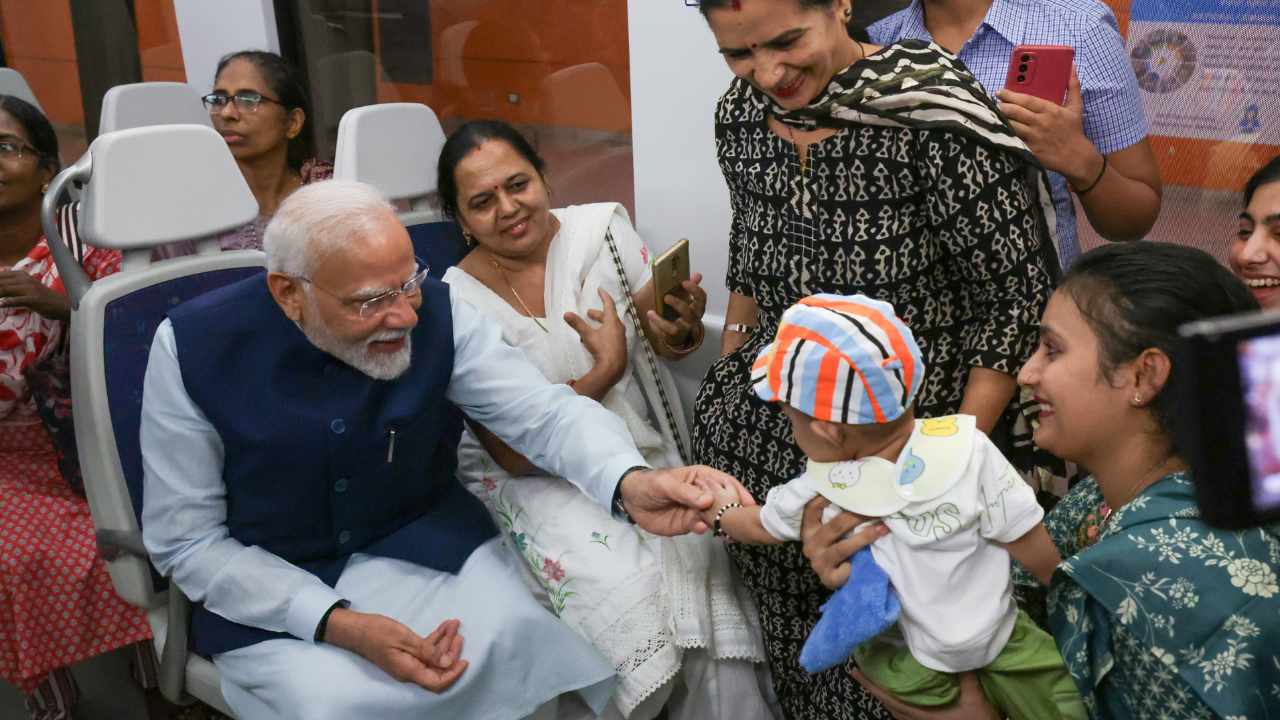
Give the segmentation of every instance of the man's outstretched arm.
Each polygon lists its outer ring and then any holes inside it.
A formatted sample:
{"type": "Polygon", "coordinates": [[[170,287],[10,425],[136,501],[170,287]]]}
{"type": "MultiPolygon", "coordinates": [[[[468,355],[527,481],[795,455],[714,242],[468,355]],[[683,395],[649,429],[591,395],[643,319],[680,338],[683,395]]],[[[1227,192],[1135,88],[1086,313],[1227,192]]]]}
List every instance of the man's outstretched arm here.
{"type": "MultiPolygon", "coordinates": [[[[634,472],[638,468],[648,470],[649,464],[639,453],[623,421],[595,401],[578,395],[566,385],[552,385],[520,350],[503,342],[499,325],[460,299],[452,289],[455,359],[449,396],[464,412],[534,464],[567,479],[602,506],[611,509],[617,492],[629,512],[642,527],[655,533],[673,535],[706,530],[697,513],[711,503],[711,496],[693,483],[698,473],[717,473],[709,468],[681,468],[650,472],[634,472]]],[[[743,491],[747,503],[751,497],[743,491]]]]}

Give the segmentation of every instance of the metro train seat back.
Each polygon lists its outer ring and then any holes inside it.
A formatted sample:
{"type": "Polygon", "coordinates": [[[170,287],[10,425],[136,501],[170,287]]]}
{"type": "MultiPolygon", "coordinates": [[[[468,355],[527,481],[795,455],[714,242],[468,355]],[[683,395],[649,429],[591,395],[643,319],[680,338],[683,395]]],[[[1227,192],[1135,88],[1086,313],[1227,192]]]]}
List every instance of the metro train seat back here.
{"type": "Polygon", "coordinates": [[[99,128],[99,135],[132,128],[176,124],[193,124],[213,128],[209,112],[204,106],[199,93],[192,85],[176,82],[142,82],[115,86],[109,89],[103,97],[99,128]]]}
{"type": "Polygon", "coordinates": [[[446,220],[435,206],[437,189],[436,178],[439,156],[446,138],[434,111],[424,105],[413,103],[391,103],[351,109],[343,117],[339,127],[334,175],[336,179],[356,180],[373,184],[391,201],[407,201],[411,209],[398,213],[414,244],[415,253],[429,265],[431,277],[439,278],[461,258],[462,234],[456,223],[446,220]]]}
{"type": "Polygon", "coordinates": [[[212,663],[186,654],[186,602],[176,590],[158,582],[141,541],[143,474],[139,435],[143,382],[154,332],[170,308],[208,291],[264,271],[266,257],[258,251],[219,252],[215,235],[253,220],[259,209],[223,139],[208,126],[181,124],[130,129],[99,135],[82,159],[55,178],[45,204],[43,218],[48,233],[58,192],[75,180],[84,183],[77,225],[84,244],[123,252],[122,271],[90,284],[64,244],[50,244],[74,307],[70,326],[73,406],[79,454],[90,509],[115,590],[125,601],[148,609],[160,654],[162,689],[170,699],[181,699],[184,683],[199,698],[226,711],[212,663]],[[197,240],[197,254],[151,263],[151,247],[181,240],[197,240]]]}
{"type": "Polygon", "coordinates": [[[175,278],[136,289],[106,303],[102,327],[102,355],[107,399],[116,449],[135,515],[141,525],[143,478],[142,454],[139,441],[143,384],[151,343],[157,328],[169,310],[202,294],[261,272],[263,268],[256,264],[243,267],[222,268],[175,278]]]}
{"type": "Polygon", "coordinates": [[[30,103],[43,113],[44,111],[26,80],[18,71],[7,67],[0,67],[0,94],[11,95],[30,103]]]}

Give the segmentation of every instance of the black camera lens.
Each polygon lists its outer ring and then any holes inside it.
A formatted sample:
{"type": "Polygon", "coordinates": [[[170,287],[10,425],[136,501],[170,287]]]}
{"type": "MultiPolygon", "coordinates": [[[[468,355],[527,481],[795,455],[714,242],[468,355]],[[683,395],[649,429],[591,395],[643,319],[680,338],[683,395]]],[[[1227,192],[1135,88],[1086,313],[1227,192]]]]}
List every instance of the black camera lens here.
{"type": "Polygon", "coordinates": [[[1026,76],[1024,75],[1019,75],[1017,78],[1017,83],[1021,83],[1025,82],[1026,76]]]}
{"type": "Polygon", "coordinates": [[[1028,65],[1024,63],[1020,65],[1018,69],[1019,71],[1020,72],[1024,73],[1028,70],[1028,65]]]}
{"type": "Polygon", "coordinates": [[[1026,54],[1025,54],[1021,56],[1021,62],[1025,63],[1030,61],[1030,56],[1026,54]]]}

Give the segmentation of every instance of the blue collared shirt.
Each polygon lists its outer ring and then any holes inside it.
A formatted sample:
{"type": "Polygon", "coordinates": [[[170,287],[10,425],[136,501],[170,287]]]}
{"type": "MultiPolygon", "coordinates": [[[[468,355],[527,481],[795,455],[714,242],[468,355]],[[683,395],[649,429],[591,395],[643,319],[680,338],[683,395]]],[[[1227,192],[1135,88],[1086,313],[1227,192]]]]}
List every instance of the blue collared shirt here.
{"type": "MultiPolygon", "coordinates": [[[[312,641],[323,613],[344,598],[317,577],[256,546],[246,546],[231,537],[226,525],[228,494],[222,478],[225,448],[216,430],[185,390],[172,324],[166,318],[155,334],[144,383],[141,430],[144,471],[143,539],[156,567],[194,600],[231,621],[312,641]]],[[[454,365],[447,396],[466,413],[536,464],[570,480],[599,505],[610,509],[616,485],[628,468],[649,465],[637,450],[622,419],[562,384],[552,385],[522,352],[503,341],[500,326],[457,296],[457,290],[450,288],[454,337],[454,365]]]]}
{"type": "MultiPolygon", "coordinates": [[[[994,0],[982,23],[957,54],[987,91],[993,94],[1004,87],[1012,51],[1017,45],[1063,45],[1073,47],[1082,90],[1084,134],[1102,154],[1109,154],[1131,146],[1147,137],[1148,130],[1136,78],[1113,12],[1099,0],[994,0]]],[[[934,40],[926,28],[922,0],[913,0],[910,6],[868,27],[872,42],[884,46],[903,39],[934,40]]],[[[1075,208],[1065,177],[1050,171],[1049,178],[1056,211],[1062,266],[1068,268],[1080,252],[1075,208]]]]}

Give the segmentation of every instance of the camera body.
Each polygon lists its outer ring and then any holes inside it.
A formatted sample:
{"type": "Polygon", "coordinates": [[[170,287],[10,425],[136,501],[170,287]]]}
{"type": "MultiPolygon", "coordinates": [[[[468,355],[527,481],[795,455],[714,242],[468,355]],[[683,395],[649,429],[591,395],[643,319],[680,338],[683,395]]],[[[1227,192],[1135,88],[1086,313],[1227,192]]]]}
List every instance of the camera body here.
{"type": "Polygon", "coordinates": [[[1202,516],[1209,524],[1229,530],[1247,529],[1280,522],[1280,310],[1262,313],[1254,312],[1190,323],[1179,328],[1183,341],[1172,366],[1181,390],[1175,400],[1174,434],[1181,453],[1193,472],[1202,516]]]}

